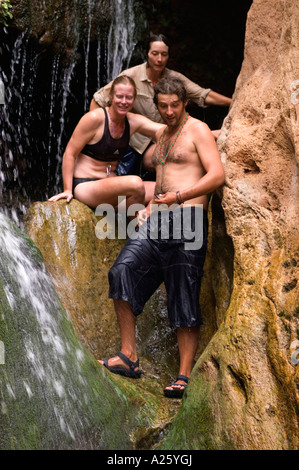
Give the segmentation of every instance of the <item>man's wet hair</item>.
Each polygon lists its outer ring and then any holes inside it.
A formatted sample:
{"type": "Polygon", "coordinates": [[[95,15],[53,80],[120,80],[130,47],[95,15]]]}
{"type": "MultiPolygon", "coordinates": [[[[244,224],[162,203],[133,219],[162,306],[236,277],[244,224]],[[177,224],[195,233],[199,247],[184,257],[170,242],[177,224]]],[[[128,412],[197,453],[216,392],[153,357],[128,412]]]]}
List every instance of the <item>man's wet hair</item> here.
{"type": "Polygon", "coordinates": [[[162,78],[162,79],[158,81],[154,88],[154,96],[153,100],[156,105],[158,104],[158,94],[176,94],[180,100],[184,103],[188,100],[187,96],[187,92],[183,82],[180,79],[176,78],[171,78],[167,77],[169,78],[162,78]]]}

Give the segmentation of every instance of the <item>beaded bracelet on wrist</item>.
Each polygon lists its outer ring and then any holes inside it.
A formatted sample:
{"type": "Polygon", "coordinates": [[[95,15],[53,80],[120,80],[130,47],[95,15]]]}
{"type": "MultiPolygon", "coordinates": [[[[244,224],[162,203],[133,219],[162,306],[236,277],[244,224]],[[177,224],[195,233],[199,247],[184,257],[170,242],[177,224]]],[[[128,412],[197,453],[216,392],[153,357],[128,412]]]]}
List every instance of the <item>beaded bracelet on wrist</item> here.
{"type": "Polygon", "coordinates": [[[176,195],[177,203],[180,205],[184,203],[181,196],[180,191],[176,191],[176,195]]]}

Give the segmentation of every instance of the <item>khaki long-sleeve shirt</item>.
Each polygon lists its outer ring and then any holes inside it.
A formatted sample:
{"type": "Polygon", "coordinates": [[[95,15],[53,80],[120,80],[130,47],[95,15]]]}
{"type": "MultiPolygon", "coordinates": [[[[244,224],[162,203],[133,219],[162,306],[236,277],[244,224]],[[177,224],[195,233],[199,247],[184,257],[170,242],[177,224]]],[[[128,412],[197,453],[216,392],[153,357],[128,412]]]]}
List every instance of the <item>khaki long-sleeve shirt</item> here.
{"type": "MultiPolygon", "coordinates": [[[[154,93],[154,88],[151,81],[147,76],[146,71],[147,63],[141,64],[123,71],[120,75],[124,74],[131,77],[135,81],[137,89],[137,94],[132,111],[133,112],[143,115],[156,122],[164,123],[156,106],[153,101],[154,93]]],[[[211,90],[203,88],[196,84],[180,73],[165,68],[163,75],[163,77],[174,77],[182,80],[186,88],[188,98],[200,107],[206,107],[205,102],[205,98],[211,90]]],[[[138,133],[131,135],[130,146],[141,154],[145,151],[150,142],[149,138],[138,133]]],[[[96,92],[93,97],[97,104],[102,107],[109,105],[109,93],[113,82],[111,82],[96,92]]]]}

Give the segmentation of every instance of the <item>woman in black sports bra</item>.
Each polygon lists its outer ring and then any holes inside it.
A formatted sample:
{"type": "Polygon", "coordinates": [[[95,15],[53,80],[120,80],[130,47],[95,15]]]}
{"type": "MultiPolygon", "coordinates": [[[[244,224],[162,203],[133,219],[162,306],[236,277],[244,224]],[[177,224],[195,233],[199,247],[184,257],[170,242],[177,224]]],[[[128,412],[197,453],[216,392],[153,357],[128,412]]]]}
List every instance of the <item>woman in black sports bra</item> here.
{"type": "Polygon", "coordinates": [[[62,167],[64,191],[50,198],[49,201],[55,201],[64,198],[69,202],[74,197],[92,208],[96,208],[99,204],[108,203],[116,207],[119,201],[118,196],[125,196],[127,207],[133,203],[147,204],[153,195],[155,182],[144,182],[136,175],[116,176],[114,172],[117,164],[125,153],[129,144],[130,136],[136,131],[148,136],[153,140],[156,140],[156,133],[163,125],[152,121],[140,115],[129,113],[133,106],[136,95],[136,86],[134,81],[129,77],[123,75],[115,78],[110,94],[111,105],[106,108],[97,108],[85,114],[80,120],[73,133],[64,153],[62,167]]]}

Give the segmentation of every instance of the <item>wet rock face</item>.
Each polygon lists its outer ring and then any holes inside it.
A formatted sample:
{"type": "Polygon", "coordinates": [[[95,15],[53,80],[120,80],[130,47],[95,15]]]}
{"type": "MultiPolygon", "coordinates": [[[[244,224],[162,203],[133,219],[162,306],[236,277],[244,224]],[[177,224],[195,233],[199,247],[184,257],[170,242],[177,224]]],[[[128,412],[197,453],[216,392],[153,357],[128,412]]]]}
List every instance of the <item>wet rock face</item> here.
{"type": "Polygon", "coordinates": [[[81,40],[88,36],[90,31],[91,40],[97,39],[99,35],[107,31],[111,21],[111,9],[110,2],[105,0],[85,2],[70,2],[59,0],[50,0],[46,2],[41,2],[34,0],[11,0],[13,19],[13,24],[20,30],[29,30],[31,37],[37,40],[42,47],[52,47],[55,52],[62,51],[65,56],[71,55],[75,47],[76,41],[81,40]]]}
{"type": "MultiPolygon", "coordinates": [[[[0,433],[0,450],[64,450],[147,449],[158,442],[174,413],[177,406],[169,407],[163,395],[160,380],[147,373],[137,381],[112,374],[99,363],[77,337],[73,325],[80,334],[80,320],[85,320],[86,342],[90,348],[93,338],[89,337],[91,320],[84,310],[78,321],[67,314],[55,289],[52,279],[59,283],[59,294],[68,293],[68,297],[63,300],[69,308],[76,302],[82,307],[80,300],[82,293],[80,282],[85,285],[84,293],[90,303],[85,305],[93,313],[91,301],[95,299],[89,290],[101,286],[74,269],[78,261],[82,272],[86,274],[91,267],[87,256],[96,254],[93,247],[77,244],[76,237],[92,245],[92,237],[88,235],[92,220],[89,210],[83,227],[84,214],[82,214],[76,231],[73,221],[76,211],[73,203],[66,230],[58,223],[64,219],[65,205],[53,205],[56,223],[49,220],[51,203],[43,207],[35,207],[35,218],[31,220],[31,228],[43,225],[43,232],[48,238],[37,237],[44,245],[49,271],[45,265],[41,252],[27,235],[20,231],[10,219],[0,213],[0,433]],[[66,270],[63,260],[64,256],[77,276],[73,285],[70,270],[66,270]],[[55,233],[55,226],[60,227],[60,233],[55,233]],[[59,254],[59,247],[63,248],[59,254]]],[[[103,341],[101,326],[102,311],[100,309],[98,331],[100,342],[109,341],[109,337],[103,341]]],[[[101,260],[92,259],[95,264],[101,265],[101,260]]],[[[101,279],[100,272],[93,271],[97,276],[101,279]]],[[[70,308],[71,314],[78,313],[70,308]]],[[[106,334],[112,333],[106,328],[106,334]]]]}
{"type": "Polygon", "coordinates": [[[119,345],[119,337],[112,302],[108,298],[108,270],[111,266],[124,241],[110,240],[109,248],[105,248],[105,240],[98,239],[95,234],[95,229],[97,221],[92,210],[74,199],[67,207],[65,202],[51,203],[36,203],[29,209],[26,219],[27,232],[42,252],[48,269],[54,281],[55,287],[73,323],[77,333],[96,358],[101,358],[103,354],[115,353],[119,345]]]}
{"type": "MultiPolygon", "coordinates": [[[[299,5],[291,0],[284,2],[254,0],[248,16],[244,61],[236,87],[233,104],[218,140],[219,148],[226,173],[226,183],[223,189],[222,200],[227,233],[233,243],[233,282],[230,302],[217,332],[197,362],[185,403],[173,426],[170,443],[177,442],[180,420],[191,421],[190,430],[195,428],[192,424],[198,423],[196,444],[199,448],[205,443],[216,448],[257,449],[298,449],[298,435],[299,371],[294,351],[299,346],[298,243],[299,192],[298,169],[299,134],[298,127],[299,27],[299,5]],[[209,419],[205,426],[201,423],[200,412],[204,404],[209,419]]],[[[216,265],[213,277],[222,276],[216,265]]],[[[188,434],[182,446],[192,437],[188,434]]]]}
{"type": "MultiPolygon", "coordinates": [[[[99,230],[105,230],[105,223],[93,211],[74,198],[68,206],[62,199],[56,203],[46,202],[36,202],[29,209],[26,216],[26,231],[41,251],[59,296],[69,315],[77,335],[97,360],[113,356],[120,350],[120,337],[113,302],[109,297],[108,272],[125,242],[124,238],[117,239],[118,222],[111,228],[111,239],[99,238],[99,230]],[[114,229],[116,237],[112,237],[114,229]]],[[[137,334],[139,355],[143,361],[142,367],[148,368],[153,373],[176,373],[178,357],[175,332],[169,327],[166,305],[166,296],[162,286],[146,305],[144,314],[139,317],[137,334]]],[[[126,221],[125,219],[122,236],[126,237],[126,221]]]]}

